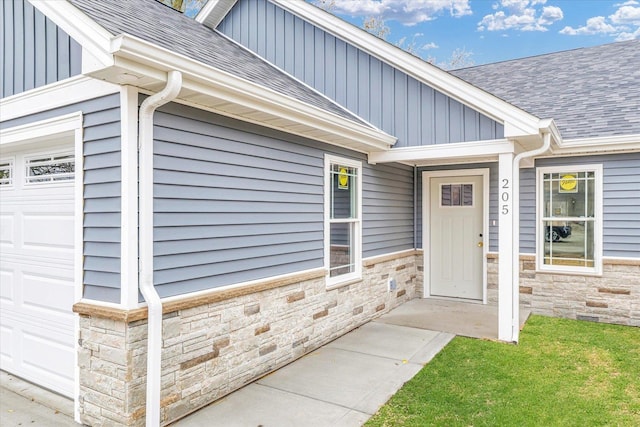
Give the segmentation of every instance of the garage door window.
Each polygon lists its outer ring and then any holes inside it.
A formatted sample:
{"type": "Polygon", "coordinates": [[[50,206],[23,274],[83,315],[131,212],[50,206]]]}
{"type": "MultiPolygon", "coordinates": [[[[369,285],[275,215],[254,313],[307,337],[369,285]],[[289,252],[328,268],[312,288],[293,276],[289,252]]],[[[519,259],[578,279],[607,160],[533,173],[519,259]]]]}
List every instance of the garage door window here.
{"type": "Polygon", "coordinates": [[[0,162],[0,185],[2,188],[12,186],[13,182],[13,172],[14,164],[13,160],[9,159],[2,159],[0,162]]]}
{"type": "Polygon", "coordinates": [[[26,169],[25,180],[27,184],[43,183],[73,180],[75,171],[75,160],[73,154],[56,154],[58,155],[40,156],[26,159],[25,164],[26,169]]]}

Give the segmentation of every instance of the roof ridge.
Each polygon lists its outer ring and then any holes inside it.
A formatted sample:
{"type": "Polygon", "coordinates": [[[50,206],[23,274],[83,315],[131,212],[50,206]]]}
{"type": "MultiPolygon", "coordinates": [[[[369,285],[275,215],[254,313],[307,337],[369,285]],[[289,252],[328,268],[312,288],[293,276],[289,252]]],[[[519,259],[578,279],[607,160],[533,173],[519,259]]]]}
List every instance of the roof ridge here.
{"type": "Polygon", "coordinates": [[[633,39],[631,40],[617,41],[590,46],[585,46],[569,49],[527,56],[488,63],[455,69],[449,70],[447,71],[454,73],[459,71],[468,70],[489,66],[522,61],[549,56],[552,56],[566,54],[573,52],[609,47],[613,45],[640,43],[640,39],[633,39]]]}

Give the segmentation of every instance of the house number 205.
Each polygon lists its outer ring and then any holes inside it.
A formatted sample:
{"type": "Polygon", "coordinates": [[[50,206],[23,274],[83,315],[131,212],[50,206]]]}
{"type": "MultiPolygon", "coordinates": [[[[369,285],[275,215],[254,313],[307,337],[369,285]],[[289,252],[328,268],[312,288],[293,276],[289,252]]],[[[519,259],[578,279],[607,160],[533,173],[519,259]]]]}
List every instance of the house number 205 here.
{"type": "Polygon", "coordinates": [[[508,179],[502,179],[502,189],[501,198],[502,202],[504,202],[501,207],[501,214],[506,216],[509,212],[509,206],[508,202],[510,198],[510,194],[509,189],[510,188],[508,179]]]}

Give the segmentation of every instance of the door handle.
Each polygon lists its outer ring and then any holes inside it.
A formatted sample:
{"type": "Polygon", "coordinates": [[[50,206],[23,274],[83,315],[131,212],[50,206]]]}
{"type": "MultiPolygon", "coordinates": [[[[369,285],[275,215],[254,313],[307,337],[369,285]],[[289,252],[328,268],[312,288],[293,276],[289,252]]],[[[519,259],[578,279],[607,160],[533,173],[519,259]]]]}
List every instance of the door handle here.
{"type": "Polygon", "coordinates": [[[478,242],[477,246],[479,247],[483,247],[483,242],[481,241],[482,242],[478,242]]]}

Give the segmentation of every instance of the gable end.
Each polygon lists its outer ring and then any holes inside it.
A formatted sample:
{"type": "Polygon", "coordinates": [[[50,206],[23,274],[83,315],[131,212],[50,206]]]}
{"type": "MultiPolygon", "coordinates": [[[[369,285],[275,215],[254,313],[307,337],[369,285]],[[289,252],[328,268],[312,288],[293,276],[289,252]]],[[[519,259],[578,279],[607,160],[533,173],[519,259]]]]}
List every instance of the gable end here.
{"type": "Polygon", "coordinates": [[[408,75],[402,71],[266,0],[238,1],[222,21],[217,29],[233,39],[384,131],[397,137],[398,141],[394,147],[403,147],[496,139],[504,138],[503,125],[408,75]]]}
{"type": "Polygon", "coordinates": [[[81,63],[82,49],[80,45],[26,0],[9,0],[0,2],[0,18],[3,28],[2,48],[0,70],[2,74],[2,84],[0,88],[0,99],[75,76],[81,74],[81,63]]]}

